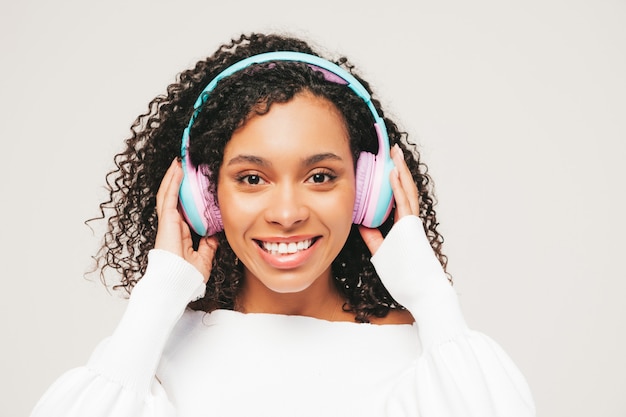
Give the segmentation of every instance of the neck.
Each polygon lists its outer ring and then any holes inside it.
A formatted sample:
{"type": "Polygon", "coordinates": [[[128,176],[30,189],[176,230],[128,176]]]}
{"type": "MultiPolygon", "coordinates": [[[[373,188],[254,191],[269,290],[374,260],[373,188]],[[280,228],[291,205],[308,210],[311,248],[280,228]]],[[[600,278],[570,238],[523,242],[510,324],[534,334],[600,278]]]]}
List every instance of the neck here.
{"type": "Polygon", "coordinates": [[[257,278],[251,274],[245,274],[244,282],[237,300],[237,310],[246,313],[260,313],[307,316],[332,321],[345,320],[342,308],[344,300],[335,287],[330,270],[321,276],[305,290],[293,293],[280,293],[273,291],[267,287],[257,278]]]}

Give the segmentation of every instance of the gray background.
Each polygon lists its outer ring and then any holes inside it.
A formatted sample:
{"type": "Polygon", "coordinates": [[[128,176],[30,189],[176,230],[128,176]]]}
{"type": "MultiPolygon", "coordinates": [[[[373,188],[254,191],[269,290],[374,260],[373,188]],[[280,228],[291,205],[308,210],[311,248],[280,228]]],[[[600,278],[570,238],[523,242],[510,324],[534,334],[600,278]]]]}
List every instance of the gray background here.
{"type": "Polygon", "coordinates": [[[0,236],[2,273],[0,316],[3,339],[0,361],[0,416],[25,416],[52,381],[67,369],[83,364],[96,343],[111,332],[126,305],[96,282],[82,278],[100,238],[81,223],[98,214],[97,205],[104,196],[103,179],[133,120],[179,73],[240,32],[279,30],[310,38],[332,54],[347,54],[370,82],[387,109],[419,143],[437,186],[440,219],[450,266],[469,324],[500,342],[528,378],[541,416],[626,416],[626,310],[624,161],[626,154],[626,2],[533,0],[523,2],[473,1],[320,1],[303,3],[280,0],[227,2],[195,1],[115,1],[101,2],[35,0],[3,3],[0,7],[0,135],[2,139],[0,236]]]}

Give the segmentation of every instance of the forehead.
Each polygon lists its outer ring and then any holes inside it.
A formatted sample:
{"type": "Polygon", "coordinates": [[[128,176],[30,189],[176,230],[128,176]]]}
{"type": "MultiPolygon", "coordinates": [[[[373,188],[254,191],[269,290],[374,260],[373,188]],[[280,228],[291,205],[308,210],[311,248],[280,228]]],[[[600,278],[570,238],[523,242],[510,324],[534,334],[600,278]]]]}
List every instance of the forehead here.
{"type": "Polygon", "coordinates": [[[224,151],[225,160],[234,154],[243,152],[258,155],[275,154],[294,157],[306,157],[311,154],[331,152],[345,156],[350,155],[350,144],[348,130],[344,119],[337,107],[327,99],[315,96],[310,93],[299,93],[291,100],[285,103],[273,103],[268,112],[261,115],[256,114],[251,117],[239,128],[234,132],[224,151]]]}

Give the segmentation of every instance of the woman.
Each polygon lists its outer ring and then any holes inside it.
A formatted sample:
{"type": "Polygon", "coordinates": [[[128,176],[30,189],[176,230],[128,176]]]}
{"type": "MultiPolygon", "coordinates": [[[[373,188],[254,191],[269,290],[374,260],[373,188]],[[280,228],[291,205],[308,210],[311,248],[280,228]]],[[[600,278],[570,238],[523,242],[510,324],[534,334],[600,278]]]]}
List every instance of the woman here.
{"type": "Polygon", "coordinates": [[[126,150],[115,158],[118,169],[108,175],[111,199],[100,206],[110,225],[100,256],[100,266],[117,269],[122,277],[121,286],[132,292],[127,310],[114,334],[99,345],[87,365],[67,373],[50,388],[33,411],[33,416],[240,416],[244,415],[477,416],[534,416],[533,402],[523,377],[506,355],[491,339],[467,328],[445,270],[429,178],[416,150],[370,96],[369,86],[352,72],[345,58],[340,60],[341,67],[322,59],[303,41],[272,35],[250,35],[221,47],[215,54],[180,75],[179,80],[151,102],[149,113],[136,119],[126,150]]]}

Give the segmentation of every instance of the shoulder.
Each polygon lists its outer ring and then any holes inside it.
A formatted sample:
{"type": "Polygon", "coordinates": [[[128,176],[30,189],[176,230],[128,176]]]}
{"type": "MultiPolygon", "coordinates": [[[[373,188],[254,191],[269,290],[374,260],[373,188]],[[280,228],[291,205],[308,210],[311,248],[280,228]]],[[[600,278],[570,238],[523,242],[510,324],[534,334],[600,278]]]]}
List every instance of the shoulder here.
{"type": "Polygon", "coordinates": [[[411,313],[407,310],[390,310],[388,314],[384,317],[379,318],[377,317],[370,317],[370,322],[373,324],[387,325],[388,324],[413,324],[415,321],[411,313]]]}

